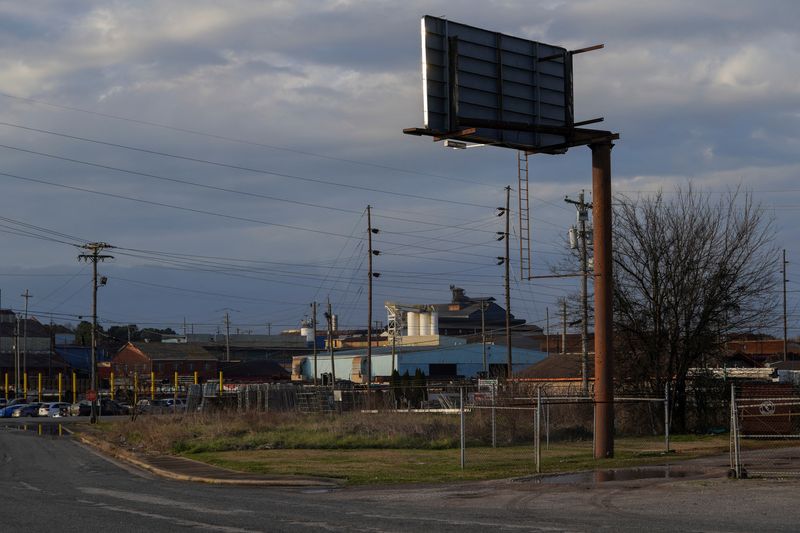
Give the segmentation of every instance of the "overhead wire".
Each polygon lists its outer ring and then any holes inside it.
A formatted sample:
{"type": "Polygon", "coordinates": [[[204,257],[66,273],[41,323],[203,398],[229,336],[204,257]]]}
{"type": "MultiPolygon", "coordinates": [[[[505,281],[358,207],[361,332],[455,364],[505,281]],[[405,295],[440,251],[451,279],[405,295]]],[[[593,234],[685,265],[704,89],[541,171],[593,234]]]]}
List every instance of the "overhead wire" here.
{"type": "Polygon", "coordinates": [[[358,185],[341,183],[321,178],[313,178],[269,170],[248,167],[241,165],[219,162],[206,159],[169,153],[161,151],[137,147],[53,131],[0,121],[0,126],[4,126],[49,135],[137,152],[223,168],[273,176],[307,182],[370,192],[387,195],[403,197],[461,206],[493,209],[494,206],[432,197],[410,193],[406,193],[358,185]]]}

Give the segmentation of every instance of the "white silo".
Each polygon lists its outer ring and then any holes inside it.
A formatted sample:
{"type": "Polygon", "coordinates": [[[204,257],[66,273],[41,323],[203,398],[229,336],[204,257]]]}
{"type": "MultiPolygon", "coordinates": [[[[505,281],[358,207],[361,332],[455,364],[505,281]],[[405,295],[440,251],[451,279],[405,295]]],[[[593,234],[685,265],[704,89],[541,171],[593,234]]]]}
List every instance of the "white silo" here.
{"type": "Polygon", "coordinates": [[[435,309],[430,312],[430,328],[429,335],[435,336],[439,334],[438,328],[439,324],[439,314],[435,309]]]}
{"type": "Polygon", "coordinates": [[[411,311],[409,311],[406,316],[407,330],[407,336],[419,336],[420,332],[419,321],[419,313],[411,311]]]}
{"type": "Polygon", "coordinates": [[[301,324],[300,335],[305,338],[308,343],[313,343],[315,338],[315,333],[313,329],[312,324],[304,320],[301,324]]]}
{"type": "Polygon", "coordinates": [[[429,313],[425,312],[419,312],[419,335],[426,336],[430,334],[431,317],[429,313]]]}

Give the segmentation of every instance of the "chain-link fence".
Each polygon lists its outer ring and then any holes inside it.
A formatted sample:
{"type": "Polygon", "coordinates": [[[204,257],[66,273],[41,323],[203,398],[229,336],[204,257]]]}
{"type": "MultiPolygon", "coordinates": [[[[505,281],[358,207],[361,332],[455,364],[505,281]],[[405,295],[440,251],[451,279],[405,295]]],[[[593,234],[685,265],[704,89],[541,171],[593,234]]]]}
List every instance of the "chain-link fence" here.
{"type": "MultiPolygon", "coordinates": [[[[277,412],[292,413],[297,417],[327,415],[377,427],[371,422],[365,422],[364,417],[380,419],[379,429],[370,429],[391,439],[393,431],[402,433],[405,446],[452,451],[452,459],[466,469],[492,468],[501,465],[516,465],[521,475],[560,468],[555,462],[591,460],[593,455],[594,399],[568,387],[539,384],[502,383],[497,380],[430,383],[420,387],[411,383],[390,385],[379,388],[314,386],[283,383],[255,384],[227,384],[223,390],[214,382],[187,387],[186,407],[188,411],[210,412],[222,409],[239,413],[277,412]]],[[[626,397],[620,394],[615,400],[615,421],[616,435],[656,437],[642,440],[641,453],[662,453],[669,450],[669,433],[662,421],[669,418],[667,397],[626,397]]]]}
{"type": "Polygon", "coordinates": [[[754,477],[777,477],[800,476],[800,401],[800,391],[792,384],[774,384],[752,383],[731,389],[731,433],[730,452],[731,474],[737,478],[754,477]]]}

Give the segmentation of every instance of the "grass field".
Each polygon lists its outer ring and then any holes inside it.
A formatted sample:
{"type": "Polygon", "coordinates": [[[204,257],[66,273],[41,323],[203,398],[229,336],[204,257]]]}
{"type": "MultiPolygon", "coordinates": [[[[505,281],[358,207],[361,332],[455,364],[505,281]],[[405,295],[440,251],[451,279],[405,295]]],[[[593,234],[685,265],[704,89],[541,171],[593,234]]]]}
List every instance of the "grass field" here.
{"type": "MultiPolygon", "coordinates": [[[[379,414],[301,415],[294,413],[236,414],[142,417],[134,421],[104,423],[92,429],[110,443],[140,453],[179,455],[236,470],[268,474],[325,476],[343,479],[349,484],[433,482],[506,478],[535,474],[535,452],[526,429],[518,441],[509,440],[494,449],[481,438],[467,439],[466,468],[460,469],[458,417],[428,414],[386,413],[379,414]]],[[[728,435],[712,436],[674,436],[669,454],[664,454],[664,437],[633,437],[616,439],[616,458],[599,462],[592,459],[592,440],[553,441],[547,449],[542,445],[542,472],[566,472],[599,468],[638,466],[677,461],[728,452],[728,435]]]]}
{"type": "MultiPolygon", "coordinates": [[[[466,465],[464,471],[460,467],[459,449],[434,450],[404,449],[315,450],[263,450],[204,452],[184,455],[190,458],[235,470],[269,474],[284,474],[322,476],[340,478],[351,484],[429,483],[509,478],[536,474],[533,446],[494,447],[467,448],[466,453],[466,465]]],[[[659,449],[663,450],[663,440],[648,438],[617,439],[615,458],[600,463],[592,458],[591,442],[552,444],[549,450],[542,450],[542,472],[567,472],[593,469],[598,467],[613,468],[659,464],[727,452],[728,436],[710,436],[679,440],[670,448],[674,451],[667,457],[659,449]]]]}

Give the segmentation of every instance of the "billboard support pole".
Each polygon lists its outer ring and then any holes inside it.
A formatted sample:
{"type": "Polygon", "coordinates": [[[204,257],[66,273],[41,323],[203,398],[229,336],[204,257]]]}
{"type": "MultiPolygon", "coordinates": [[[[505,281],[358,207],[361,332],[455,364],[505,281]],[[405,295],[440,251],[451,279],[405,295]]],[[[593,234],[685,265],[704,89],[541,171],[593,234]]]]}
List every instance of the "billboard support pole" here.
{"type": "Polygon", "coordinates": [[[592,152],[593,214],[594,237],[595,337],[595,382],[594,393],[595,427],[594,458],[611,458],[614,454],[614,409],[612,327],[613,322],[612,309],[612,233],[611,186],[611,150],[614,144],[609,141],[601,141],[590,145],[592,152]]]}

